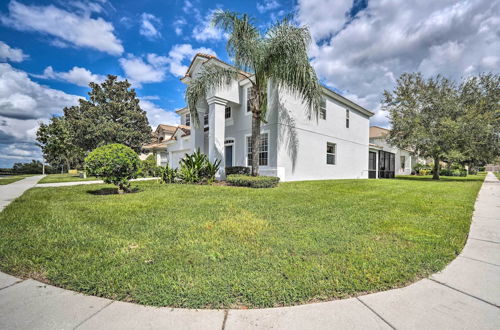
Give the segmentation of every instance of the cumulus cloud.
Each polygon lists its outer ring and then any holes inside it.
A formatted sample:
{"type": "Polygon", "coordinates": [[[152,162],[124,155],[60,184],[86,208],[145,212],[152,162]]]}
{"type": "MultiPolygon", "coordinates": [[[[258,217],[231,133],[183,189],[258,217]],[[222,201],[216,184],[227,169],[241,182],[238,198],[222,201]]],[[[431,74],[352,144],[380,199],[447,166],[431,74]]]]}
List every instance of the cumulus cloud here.
{"type": "Polygon", "coordinates": [[[265,0],[265,1],[257,3],[257,9],[261,14],[266,12],[272,10],[276,9],[280,7],[280,3],[276,0],[265,0]]]}
{"type": "Polygon", "coordinates": [[[79,47],[84,47],[96,49],[114,55],[119,55],[123,53],[123,47],[121,41],[114,35],[114,28],[112,24],[99,17],[95,18],[90,17],[91,10],[84,12],[75,13],[50,5],[46,6],[30,5],[25,5],[13,0],[8,5],[8,15],[2,14],[0,20],[4,25],[23,31],[35,31],[55,37],[58,45],[66,45],[70,44],[79,47]]]}
{"type": "Polygon", "coordinates": [[[146,13],[141,14],[141,19],[140,34],[148,38],[149,39],[155,39],[161,37],[161,32],[160,34],[159,29],[161,26],[161,20],[152,14],[146,13]]]}
{"type": "Polygon", "coordinates": [[[21,62],[28,57],[28,56],[24,54],[22,50],[17,48],[13,48],[1,41],[0,42],[0,61],[21,62]]]}
{"type": "Polygon", "coordinates": [[[39,84],[31,80],[27,73],[15,69],[7,63],[0,63],[0,162],[7,165],[1,166],[10,166],[11,162],[8,164],[1,160],[9,159],[17,161],[41,158],[39,148],[35,146],[36,131],[40,121],[46,121],[54,114],[61,114],[64,107],[78,104],[77,103],[79,96],[65,93],[39,84]]]}
{"type": "Polygon", "coordinates": [[[463,76],[489,71],[499,72],[500,37],[498,39],[498,27],[500,23],[500,3],[485,0],[469,1],[456,1],[452,0],[438,1],[407,1],[395,3],[391,1],[373,0],[368,2],[367,7],[353,14],[353,1],[313,0],[308,1],[300,0],[296,18],[298,22],[310,26],[314,41],[310,51],[313,65],[324,83],[341,91],[348,97],[371,110],[377,111],[377,115],[372,118],[373,123],[386,126],[388,121],[384,113],[379,112],[383,89],[393,89],[396,79],[404,72],[420,71],[427,76],[442,74],[453,79],[459,79],[463,76]],[[332,12],[323,8],[335,8],[332,12]]]}
{"type": "Polygon", "coordinates": [[[120,63],[128,78],[137,83],[153,83],[160,82],[164,80],[168,72],[175,76],[180,77],[184,75],[187,70],[187,66],[196,53],[203,53],[216,55],[212,49],[202,47],[200,48],[194,48],[189,44],[177,44],[172,47],[167,56],[160,55],[153,53],[149,53],[142,57],[131,55],[127,58],[120,59],[120,63]]]}
{"type": "Polygon", "coordinates": [[[186,18],[181,17],[181,18],[176,19],[173,23],[174,30],[177,36],[179,36],[183,34],[183,29],[187,22],[185,19],[186,18]]]}
{"type": "Polygon", "coordinates": [[[175,125],[179,125],[179,117],[176,113],[172,111],[168,111],[145,99],[141,97],[140,101],[140,105],[143,110],[146,111],[149,123],[154,129],[160,124],[175,125]]]}
{"type": "Polygon", "coordinates": [[[52,66],[48,66],[44,71],[42,75],[32,75],[38,78],[45,79],[53,79],[65,81],[79,86],[86,87],[88,86],[90,82],[100,83],[107,79],[105,75],[94,74],[87,69],[80,67],[75,66],[70,70],[66,72],[55,72],[52,66]]]}

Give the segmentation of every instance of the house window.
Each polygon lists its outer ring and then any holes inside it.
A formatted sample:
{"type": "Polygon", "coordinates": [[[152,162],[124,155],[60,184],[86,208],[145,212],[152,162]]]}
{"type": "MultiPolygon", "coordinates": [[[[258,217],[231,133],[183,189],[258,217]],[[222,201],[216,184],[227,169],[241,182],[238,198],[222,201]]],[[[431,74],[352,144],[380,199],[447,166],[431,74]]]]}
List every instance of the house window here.
{"type": "Polygon", "coordinates": [[[405,170],[405,163],[406,159],[405,156],[400,156],[401,171],[404,172],[405,170]]]}
{"type": "Polygon", "coordinates": [[[252,99],[254,98],[256,93],[255,94],[255,90],[253,87],[249,87],[248,89],[247,87],[246,104],[247,108],[246,110],[247,112],[251,112],[252,108],[251,103],[252,99]]]}
{"type": "Polygon", "coordinates": [[[231,117],[231,107],[226,107],[225,110],[225,119],[230,119],[231,117]]]}
{"type": "Polygon", "coordinates": [[[320,119],[326,120],[326,98],[322,98],[320,104],[320,110],[319,115],[320,119]]]}
{"type": "MultiPolygon", "coordinates": [[[[264,133],[260,135],[259,162],[259,166],[267,166],[268,164],[268,133],[264,133]]],[[[252,145],[251,136],[247,136],[247,165],[251,167],[252,159],[252,145]]]]}
{"type": "Polygon", "coordinates": [[[331,165],[335,165],[336,161],[336,144],[327,142],[326,159],[326,163],[331,165]]]}
{"type": "Polygon", "coordinates": [[[346,128],[349,128],[350,124],[349,126],[350,123],[349,122],[350,117],[350,113],[349,109],[346,109],[346,128]]]}
{"type": "Polygon", "coordinates": [[[207,126],[209,123],[209,116],[208,112],[205,112],[204,115],[203,119],[204,121],[204,126],[207,126]]]}
{"type": "Polygon", "coordinates": [[[186,114],[185,117],[185,125],[187,126],[191,126],[191,118],[190,114],[186,114]]]}

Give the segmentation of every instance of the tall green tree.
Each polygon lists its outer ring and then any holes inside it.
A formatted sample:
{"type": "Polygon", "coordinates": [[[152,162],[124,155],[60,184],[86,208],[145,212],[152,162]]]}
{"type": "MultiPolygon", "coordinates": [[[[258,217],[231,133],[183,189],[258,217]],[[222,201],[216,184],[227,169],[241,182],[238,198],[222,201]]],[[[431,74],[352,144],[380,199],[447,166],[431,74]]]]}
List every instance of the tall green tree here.
{"type": "Polygon", "coordinates": [[[73,143],[87,152],[104,145],[114,143],[119,143],[130,147],[138,153],[143,145],[151,140],[151,131],[145,111],[141,109],[134,89],[130,89],[131,85],[128,81],[118,81],[116,76],[108,75],[107,80],[100,84],[90,82],[89,100],[79,99],[79,105],[64,108],[64,115],[73,134],[73,143]]]}
{"type": "Polygon", "coordinates": [[[461,135],[456,138],[459,140],[458,148],[464,163],[474,166],[474,165],[483,164],[494,161],[500,154],[500,75],[489,73],[467,79],[462,82],[459,87],[459,99],[461,108],[464,112],[460,124],[461,135]]]}
{"type": "Polygon", "coordinates": [[[57,117],[53,116],[48,124],[41,123],[36,135],[37,135],[36,139],[42,150],[45,160],[54,167],[59,168],[65,166],[68,170],[73,167],[77,167],[81,165],[84,157],[84,151],[73,143],[73,135],[71,130],[65,117],[57,117]]]}
{"type": "Polygon", "coordinates": [[[283,19],[262,33],[258,29],[252,18],[247,15],[228,11],[218,11],[213,14],[212,23],[228,33],[227,51],[233,62],[234,67],[223,67],[215,65],[207,65],[199,75],[189,82],[185,96],[195,125],[199,125],[197,106],[198,101],[204,98],[209,91],[218,89],[238,79],[242,76],[250,81],[252,85],[252,92],[249,102],[252,114],[252,134],[251,138],[252,148],[252,175],[258,175],[261,122],[265,121],[268,103],[268,89],[270,81],[279,90],[286,90],[299,96],[307,107],[310,116],[318,111],[321,99],[321,88],[316,74],[308,59],[307,49],[311,39],[308,28],[296,26],[288,19],[283,19]]]}
{"type": "Polygon", "coordinates": [[[424,79],[420,73],[404,73],[397,81],[397,85],[393,91],[385,91],[382,106],[383,110],[388,111],[390,122],[392,129],[389,135],[389,142],[399,148],[412,150],[421,156],[434,159],[433,179],[439,179],[439,163],[459,147],[457,138],[461,133],[460,122],[463,112],[459,103],[457,87],[453,82],[442,76],[424,79]]]}

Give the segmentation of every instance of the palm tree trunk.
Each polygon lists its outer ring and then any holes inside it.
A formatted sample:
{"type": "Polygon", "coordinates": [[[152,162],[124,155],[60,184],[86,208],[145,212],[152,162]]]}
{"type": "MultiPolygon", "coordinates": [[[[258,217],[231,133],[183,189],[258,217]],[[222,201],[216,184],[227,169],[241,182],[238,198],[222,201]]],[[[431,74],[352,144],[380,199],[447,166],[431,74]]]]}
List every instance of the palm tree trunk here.
{"type": "Polygon", "coordinates": [[[439,156],[435,157],[434,158],[434,164],[433,175],[432,179],[434,180],[438,180],[440,179],[439,174],[439,164],[440,160],[439,156]]]}
{"type": "Polygon", "coordinates": [[[260,139],[260,127],[261,123],[259,111],[252,111],[252,134],[251,138],[252,148],[252,157],[251,164],[252,170],[251,172],[252,176],[257,176],[259,168],[259,161],[260,139]]]}

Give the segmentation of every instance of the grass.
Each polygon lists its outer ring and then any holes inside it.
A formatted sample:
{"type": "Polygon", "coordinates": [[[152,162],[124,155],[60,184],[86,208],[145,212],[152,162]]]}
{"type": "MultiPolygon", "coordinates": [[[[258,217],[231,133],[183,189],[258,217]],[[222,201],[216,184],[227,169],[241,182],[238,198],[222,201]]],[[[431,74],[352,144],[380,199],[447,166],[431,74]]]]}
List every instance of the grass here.
{"type": "Polygon", "coordinates": [[[1,177],[0,178],[0,185],[4,185],[19,181],[20,180],[30,176],[32,176],[32,174],[23,174],[21,175],[12,175],[1,177]]]}
{"type": "Polygon", "coordinates": [[[494,172],[495,176],[500,180],[500,172],[494,172]]]}
{"type": "Polygon", "coordinates": [[[65,288],[93,295],[148,305],[199,308],[247,308],[289,305],[340,298],[402,286],[442,269],[460,253],[466,241],[475,199],[485,176],[470,176],[466,178],[452,178],[436,182],[423,177],[402,178],[391,180],[348,180],[283,183],[272,189],[257,189],[223,186],[181,185],[161,185],[154,182],[138,182],[139,192],[125,195],[99,195],[94,193],[111,186],[99,185],[31,189],[0,213],[0,269],[14,275],[34,278],[65,288]]]}
{"type": "Polygon", "coordinates": [[[66,173],[62,174],[50,174],[46,176],[41,180],[40,179],[39,183],[52,183],[67,182],[84,181],[99,180],[98,178],[94,177],[81,178],[80,179],[79,174],[71,174],[66,173]]]}

